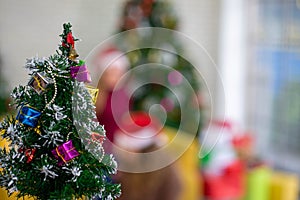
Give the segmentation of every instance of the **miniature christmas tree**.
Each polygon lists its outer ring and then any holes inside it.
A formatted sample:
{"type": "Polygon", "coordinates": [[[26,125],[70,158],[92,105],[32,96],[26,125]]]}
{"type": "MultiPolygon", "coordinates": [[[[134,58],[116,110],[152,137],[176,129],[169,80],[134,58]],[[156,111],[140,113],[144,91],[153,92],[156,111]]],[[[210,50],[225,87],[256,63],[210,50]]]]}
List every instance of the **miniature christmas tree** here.
{"type": "Polygon", "coordinates": [[[53,199],[72,199],[84,197],[90,198],[98,196],[102,199],[116,199],[120,194],[120,186],[110,181],[110,175],[116,172],[116,163],[112,155],[105,155],[102,145],[105,138],[105,129],[96,121],[94,101],[98,91],[84,84],[91,81],[85,62],[77,59],[78,55],[75,50],[75,39],[72,34],[70,23],[63,25],[62,41],[57,52],[48,58],[36,58],[28,59],[25,66],[30,72],[31,77],[28,85],[16,87],[12,93],[13,103],[19,111],[16,117],[7,117],[0,125],[1,136],[9,142],[8,149],[0,149],[0,166],[1,170],[0,185],[10,193],[19,191],[18,198],[27,195],[44,200],[53,199]]]}
{"type": "MultiPolygon", "coordinates": [[[[147,64],[147,67],[144,67],[142,72],[132,74],[136,82],[146,82],[146,80],[153,83],[145,84],[134,92],[132,99],[133,110],[149,110],[149,106],[155,104],[159,104],[164,108],[167,113],[166,125],[177,128],[181,125],[182,130],[192,134],[197,134],[193,124],[198,123],[200,129],[199,113],[194,111],[199,108],[200,103],[197,98],[200,93],[200,86],[199,77],[195,69],[191,63],[181,56],[183,53],[183,48],[181,43],[172,32],[161,31],[157,29],[149,30],[137,29],[137,31],[131,31],[126,34],[121,34],[122,38],[115,43],[123,52],[127,52],[127,55],[131,63],[131,69],[147,64]],[[181,105],[186,112],[195,117],[190,116],[191,120],[187,123],[181,124],[182,114],[181,105]],[[159,72],[150,68],[158,63],[168,67],[166,68],[160,67],[159,72]],[[192,91],[187,89],[184,85],[184,79],[191,85],[192,91]],[[171,87],[176,88],[177,96],[169,90],[171,87]],[[147,43],[157,48],[147,48],[147,43]],[[155,83],[158,79],[159,84],[155,83]]],[[[176,30],[178,26],[178,19],[175,11],[172,6],[168,1],[158,0],[130,0],[125,3],[122,19],[120,23],[119,32],[127,31],[137,28],[149,27],[166,29],[171,30],[176,30]]]]}

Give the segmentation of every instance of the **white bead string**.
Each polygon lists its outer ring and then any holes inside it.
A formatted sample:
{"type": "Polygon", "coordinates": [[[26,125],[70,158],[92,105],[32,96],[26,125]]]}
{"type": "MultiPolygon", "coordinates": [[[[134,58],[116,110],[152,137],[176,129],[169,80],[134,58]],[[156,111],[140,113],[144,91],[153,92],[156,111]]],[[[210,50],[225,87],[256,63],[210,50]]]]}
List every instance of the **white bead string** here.
{"type": "Polygon", "coordinates": [[[105,151],[102,145],[101,144],[100,150],[102,154],[101,159],[100,157],[99,162],[103,162],[102,161],[105,155],[105,151]]]}
{"type": "MultiPolygon", "coordinates": [[[[45,93],[45,97],[44,95],[45,98],[46,105],[43,111],[42,112],[52,104],[53,104],[56,98],[57,94],[57,85],[55,77],[52,72],[52,70],[48,68],[49,71],[47,72],[51,74],[50,75],[54,85],[54,94],[51,100],[47,103],[47,97],[45,93]]],[[[52,63],[48,60],[47,59],[48,64],[53,68],[53,67],[52,63]]]]}
{"type": "Polygon", "coordinates": [[[45,103],[47,104],[48,103],[47,96],[48,95],[44,94],[45,103]]]}
{"type": "Polygon", "coordinates": [[[57,87],[56,80],[53,74],[50,74],[51,77],[53,81],[54,87],[54,94],[52,98],[49,103],[46,104],[46,108],[52,104],[52,102],[53,104],[55,100],[57,95],[57,87]]]}
{"type": "Polygon", "coordinates": [[[72,133],[73,132],[69,132],[67,136],[67,141],[69,141],[69,137],[72,133]]]}
{"type": "Polygon", "coordinates": [[[70,76],[67,76],[56,74],[53,75],[60,78],[70,78],[70,76]]]}

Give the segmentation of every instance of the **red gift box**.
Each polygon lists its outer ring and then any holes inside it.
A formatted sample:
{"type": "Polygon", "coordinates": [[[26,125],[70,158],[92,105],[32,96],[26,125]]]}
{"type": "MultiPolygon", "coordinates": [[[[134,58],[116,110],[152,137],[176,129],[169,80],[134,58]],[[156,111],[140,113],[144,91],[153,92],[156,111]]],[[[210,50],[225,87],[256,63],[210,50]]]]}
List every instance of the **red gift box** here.
{"type": "Polygon", "coordinates": [[[239,198],[243,196],[245,191],[245,168],[244,164],[240,161],[236,161],[224,169],[222,174],[220,175],[205,174],[203,175],[204,181],[204,192],[205,196],[209,198],[211,200],[217,200],[232,199],[239,198]]]}

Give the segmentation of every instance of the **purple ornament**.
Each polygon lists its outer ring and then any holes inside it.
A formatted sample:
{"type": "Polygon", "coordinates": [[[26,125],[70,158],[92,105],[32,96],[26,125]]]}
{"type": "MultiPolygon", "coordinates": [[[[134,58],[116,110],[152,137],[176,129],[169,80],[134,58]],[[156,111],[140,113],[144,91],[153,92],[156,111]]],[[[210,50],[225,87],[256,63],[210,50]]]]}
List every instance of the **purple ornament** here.
{"type": "Polygon", "coordinates": [[[55,158],[58,159],[58,165],[60,165],[60,166],[78,156],[80,155],[73,145],[72,140],[70,140],[55,148],[55,149],[51,151],[55,158]]]}
{"type": "Polygon", "coordinates": [[[71,77],[76,79],[77,81],[84,82],[88,82],[90,83],[91,81],[91,77],[88,71],[87,67],[83,61],[80,61],[79,66],[72,66],[70,67],[70,71],[71,77]]]}

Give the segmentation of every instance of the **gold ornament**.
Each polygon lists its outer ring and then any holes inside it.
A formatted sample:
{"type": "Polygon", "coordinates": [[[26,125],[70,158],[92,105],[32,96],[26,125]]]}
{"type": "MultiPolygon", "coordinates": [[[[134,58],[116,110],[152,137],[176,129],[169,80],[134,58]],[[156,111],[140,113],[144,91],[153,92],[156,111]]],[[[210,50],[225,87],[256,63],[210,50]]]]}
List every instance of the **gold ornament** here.
{"type": "Polygon", "coordinates": [[[86,87],[89,92],[91,96],[92,100],[92,101],[95,105],[97,100],[99,89],[95,88],[91,86],[86,86],[86,87]]]}
{"type": "Polygon", "coordinates": [[[73,61],[79,56],[74,48],[71,48],[68,58],[73,61]]]}
{"type": "Polygon", "coordinates": [[[34,127],[34,131],[38,134],[41,135],[41,132],[40,127],[42,126],[38,125],[35,129],[34,127]]]}
{"type": "Polygon", "coordinates": [[[49,78],[43,75],[42,73],[37,72],[35,73],[34,73],[32,77],[28,83],[29,86],[33,89],[39,94],[40,94],[45,91],[48,85],[52,83],[52,80],[49,78]]]}

